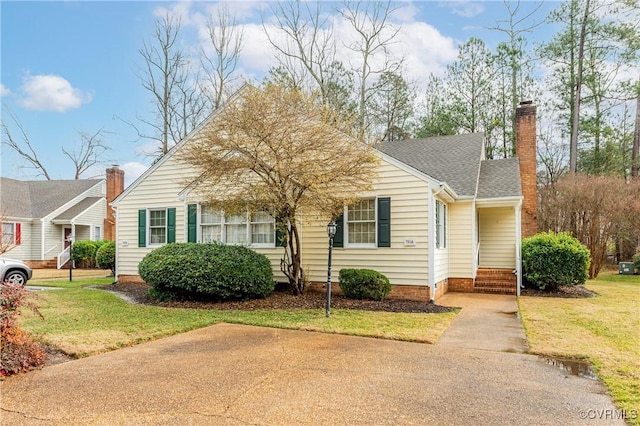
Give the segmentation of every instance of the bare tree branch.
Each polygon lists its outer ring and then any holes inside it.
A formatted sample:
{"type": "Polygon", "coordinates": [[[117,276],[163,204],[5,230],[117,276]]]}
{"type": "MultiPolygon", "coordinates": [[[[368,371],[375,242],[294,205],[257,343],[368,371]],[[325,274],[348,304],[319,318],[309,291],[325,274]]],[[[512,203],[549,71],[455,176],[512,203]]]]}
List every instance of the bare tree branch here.
{"type": "Polygon", "coordinates": [[[201,49],[201,64],[205,72],[210,88],[206,92],[214,110],[220,106],[229,90],[228,86],[232,83],[244,43],[244,33],[242,28],[237,25],[237,21],[230,14],[227,6],[221,3],[215,16],[211,16],[207,19],[206,26],[212,53],[208,53],[206,47],[201,49]]]}
{"type": "Polygon", "coordinates": [[[82,173],[86,171],[93,166],[107,162],[103,159],[103,155],[110,149],[101,138],[104,133],[104,129],[102,128],[94,133],[90,133],[78,131],[80,139],[80,145],[79,149],[68,150],[63,147],[62,150],[63,154],[69,158],[73,164],[75,169],[74,179],[80,179],[82,173]]]}
{"type": "Polygon", "coordinates": [[[3,109],[6,111],[21,135],[21,140],[17,139],[11,132],[7,124],[4,119],[4,114],[1,122],[2,132],[2,143],[4,144],[13,150],[24,160],[31,166],[25,166],[37,170],[39,176],[43,176],[48,180],[52,180],[45,166],[40,159],[36,151],[31,142],[27,132],[24,126],[14,114],[3,103],[3,109]]]}

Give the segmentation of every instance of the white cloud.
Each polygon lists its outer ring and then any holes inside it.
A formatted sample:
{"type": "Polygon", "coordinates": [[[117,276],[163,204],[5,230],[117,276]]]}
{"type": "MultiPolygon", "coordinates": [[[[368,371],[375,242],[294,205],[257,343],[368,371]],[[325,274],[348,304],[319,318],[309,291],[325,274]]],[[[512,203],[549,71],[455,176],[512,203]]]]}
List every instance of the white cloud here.
{"type": "Polygon", "coordinates": [[[481,13],[485,10],[485,6],[482,3],[475,1],[459,0],[461,1],[451,1],[441,2],[441,5],[450,8],[453,13],[457,15],[469,18],[473,17],[481,13]]]}
{"type": "Polygon", "coordinates": [[[4,84],[0,83],[0,97],[4,97],[9,96],[12,94],[11,92],[4,84]]]}
{"type": "Polygon", "coordinates": [[[119,166],[125,173],[125,187],[127,187],[147,170],[149,166],[139,162],[128,162],[119,166]]]}
{"type": "Polygon", "coordinates": [[[54,75],[28,75],[24,79],[21,89],[22,95],[19,104],[25,108],[31,110],[63,112],[80,107],[82,104],[90,102],[92,98],[91,94],[83,92],[79,89],[72,87],[70,83],[62,77],[54,75]]]}

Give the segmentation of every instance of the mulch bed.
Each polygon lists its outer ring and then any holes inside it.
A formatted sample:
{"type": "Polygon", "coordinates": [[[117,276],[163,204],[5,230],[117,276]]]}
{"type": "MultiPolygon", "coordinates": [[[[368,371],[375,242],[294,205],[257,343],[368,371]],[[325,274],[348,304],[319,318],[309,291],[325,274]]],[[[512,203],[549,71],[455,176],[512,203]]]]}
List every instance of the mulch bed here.
{"type": "MultiPolygon", "coordinates": [[[[326,297],[324,293],[307,291],[302,295],[296,296],[284,291],[275,291],[264,299],[245,301],[219,302],[185,301],[159,301],[152,298],[148,295],[149,285],[136,283],[115,283],[97,288],[116,293],[135,303],[157,306],[179,308],[211,309],[222,310],[241,310],[250,311],[255,310],[290,309],[325,309],[326,297]]],[[[337,309],[350,309],[372,311],[412,313],[438,313],[449,312],[454,309],[425,302],[390,299],[382,301],[358,300],[348,299],[341,295],[333,294],[331,300],[331,307],[337,309]]]]}
{"type": "Polygon", "coordinates": [[[568,298],[588,298],[595,297],[597,294],[580,285],[574,286],[560,286],[556,291],[546,291],[529,288],[521,289],[521,295],[524,296],[547,297],[568,298]]]}

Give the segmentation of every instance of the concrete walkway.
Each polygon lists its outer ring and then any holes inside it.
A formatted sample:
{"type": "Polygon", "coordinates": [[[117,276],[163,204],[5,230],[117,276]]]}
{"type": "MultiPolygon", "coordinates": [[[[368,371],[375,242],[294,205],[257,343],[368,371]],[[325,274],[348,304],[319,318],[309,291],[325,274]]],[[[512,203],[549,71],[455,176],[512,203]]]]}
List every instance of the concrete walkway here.
{"type": "Polygon", "coordinates": [[[455,293],[451,292],[446,294],[438,300],[438,304],[445,306],[462,307],[461,311],[439,340],[438,345],[471,349],[519,353],[524,353],[528,351],[528,346],[525,333],[518,312],[517,300],[515,296],[485,294],[455,293]]]}
{"type": "Polygon", "coordinates": [[[213,326],[115,351],[49,367],[0,382],[0,424],[5,425],[245,425],[445,425],[458,424],[507,425],[534,424],[538,425],[625,424],[619,420],[584,420],[595,413],[614,413],[614,407],[600,382],[565,374],[535,356],[448,346],[444,344],[433,345],[237,325],[219,324],[213,326]]]}

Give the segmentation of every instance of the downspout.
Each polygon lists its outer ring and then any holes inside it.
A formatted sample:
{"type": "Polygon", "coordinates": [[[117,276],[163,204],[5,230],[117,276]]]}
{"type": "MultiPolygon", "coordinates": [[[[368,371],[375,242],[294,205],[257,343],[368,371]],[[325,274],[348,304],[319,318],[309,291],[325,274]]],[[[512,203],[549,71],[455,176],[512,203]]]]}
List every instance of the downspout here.
{"type": "Polygon", "coordinates": [[[517,297],[519,297],[521,292],[522,284],[522,271],[521,248],[522,239],[521,224],[521,220],[522,200],[518,205],[514,207],[516,216],[516,263],[517,285],[517,297]]]}
{"type": "Polygon", "coordinates": [[[45,231],[44,218],[40,218],[41,226],[41,253],[40,260],[45,260],[45,231]]]}
{"type": "Polygon", "coordinates": [[[115,226],[115,253],[114,276],[114,281],[118,282],[118,271],[119,249],[119,213],[118,209],[111,206],[112,210],[114,210],[115,226]]]}
{"type": "MultiPolygon", "coordinates": [[[[434,234],[435,226],[434,203],[434,196],[430,185],[428,193],[428,270],[428,279],[430,290],[430,303],[435,303],[436,288],[435,277],[435,270],[434,266],[435,260],[435,241],[434,234]]],[[[438,194],[443,190],[442,186],[438,194]]]]}

